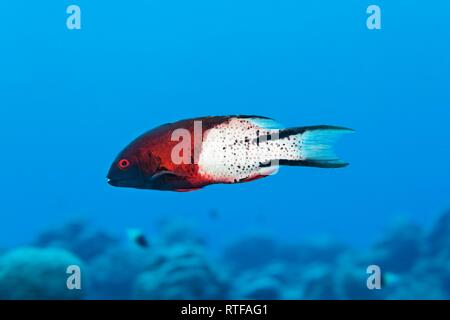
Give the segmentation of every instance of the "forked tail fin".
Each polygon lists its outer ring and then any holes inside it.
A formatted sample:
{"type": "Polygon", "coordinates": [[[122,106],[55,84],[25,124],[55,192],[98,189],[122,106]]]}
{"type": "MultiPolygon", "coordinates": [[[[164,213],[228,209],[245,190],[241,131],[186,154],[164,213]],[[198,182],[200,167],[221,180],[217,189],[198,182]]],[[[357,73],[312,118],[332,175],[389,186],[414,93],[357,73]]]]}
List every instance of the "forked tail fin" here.
{"type": "Polygon", "coordinates": [[[338,158],[335,153],[333,147],[337,140],[344,134],[353,132],[353,130],[348,128],[324,125],[319,126],[299,127],[281,130],[280,135],[280,139],[295,136],[298,140],[298,159],[279,159],[279,165],[298,166],[305,166],[327,168],[338,168],[347,166],[348,163],[338,158]]]}

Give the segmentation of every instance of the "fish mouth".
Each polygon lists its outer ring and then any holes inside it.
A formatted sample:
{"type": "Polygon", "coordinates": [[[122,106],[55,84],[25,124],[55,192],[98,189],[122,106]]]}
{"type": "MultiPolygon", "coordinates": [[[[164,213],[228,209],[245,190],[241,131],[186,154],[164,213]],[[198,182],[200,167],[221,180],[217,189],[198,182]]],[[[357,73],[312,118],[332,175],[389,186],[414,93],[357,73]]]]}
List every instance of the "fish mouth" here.
{"type": "Polygon", "coordinates": [[[142,188],[142,180],[136,179],[120,179],[106,178],[107,183],[112,186],[117,187],[140,188],[142,188]]]}
{"type": "Polygon", "coordinates": [[[113,186],[122,187],[131,186],[135,184],[136,182],[132,180],[128,179],[118,179],[106,178],[108,184],[109,184],[113,186]]]}
{"type": "Polygon", "coordinates": [[[107,183],[113,186],[118,186],[118,184],[119,184],[121,180],[117,179],[106,178],[107,183]]]}

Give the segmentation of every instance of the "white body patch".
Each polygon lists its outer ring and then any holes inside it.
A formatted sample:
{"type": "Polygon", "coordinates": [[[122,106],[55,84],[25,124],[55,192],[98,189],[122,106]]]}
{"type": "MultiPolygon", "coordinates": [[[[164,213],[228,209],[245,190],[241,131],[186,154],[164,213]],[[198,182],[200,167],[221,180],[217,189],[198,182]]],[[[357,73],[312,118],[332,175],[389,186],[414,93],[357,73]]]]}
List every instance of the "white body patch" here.
{"type": "Polygon", "coordinates": [[[282,159],[291,160],[301,160],[300,147],[302,143],[302,139],[301,135],[295,135],[282,139],[277,139],[278,135],[278,129],[268,129],[266,123],[262,124],[260,119],[244,118],[231,118],[230,120],[218,125],[204,133],[203,138],[202,149],[199,158],[199,174],[205,178],[216,182],[229,183],[233,183],[238,182],[244,179],[252,178],[261,175],[269,175],[277,170],[276,160],[282,159]],[[272,135],[273,140],[265,139],[266,135],[272,135]]]}

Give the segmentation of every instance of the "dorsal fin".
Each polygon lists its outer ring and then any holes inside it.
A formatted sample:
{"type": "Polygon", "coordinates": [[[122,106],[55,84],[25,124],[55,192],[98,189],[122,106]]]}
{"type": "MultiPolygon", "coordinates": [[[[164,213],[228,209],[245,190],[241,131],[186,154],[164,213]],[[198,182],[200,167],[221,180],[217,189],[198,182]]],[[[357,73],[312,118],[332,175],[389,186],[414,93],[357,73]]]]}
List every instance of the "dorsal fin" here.
{"type": "Polygon", "coordinates": [[[240,115],[242,116],[232,116],[239,119],[244,119],[249,121],[255,125],[262,128],[267,129],[282,129],[283,127],[282,125],[273,119],[267,117],[257,116],[245,116],[240,115]]]}

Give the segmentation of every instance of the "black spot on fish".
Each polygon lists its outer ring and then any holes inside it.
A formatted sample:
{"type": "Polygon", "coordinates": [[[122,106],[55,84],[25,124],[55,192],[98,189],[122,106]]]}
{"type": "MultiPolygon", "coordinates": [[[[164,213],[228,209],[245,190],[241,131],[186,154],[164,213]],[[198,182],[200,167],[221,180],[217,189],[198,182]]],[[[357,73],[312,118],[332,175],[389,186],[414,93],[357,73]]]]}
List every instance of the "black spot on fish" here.
{"type": "Polygon", "coordinates": [[[261,162],[259,163],[259,167],[262,168],[269,167],[271,166],[271,162],[269,161],[267,162],[263,162],[265,163],[261,162]]]}

